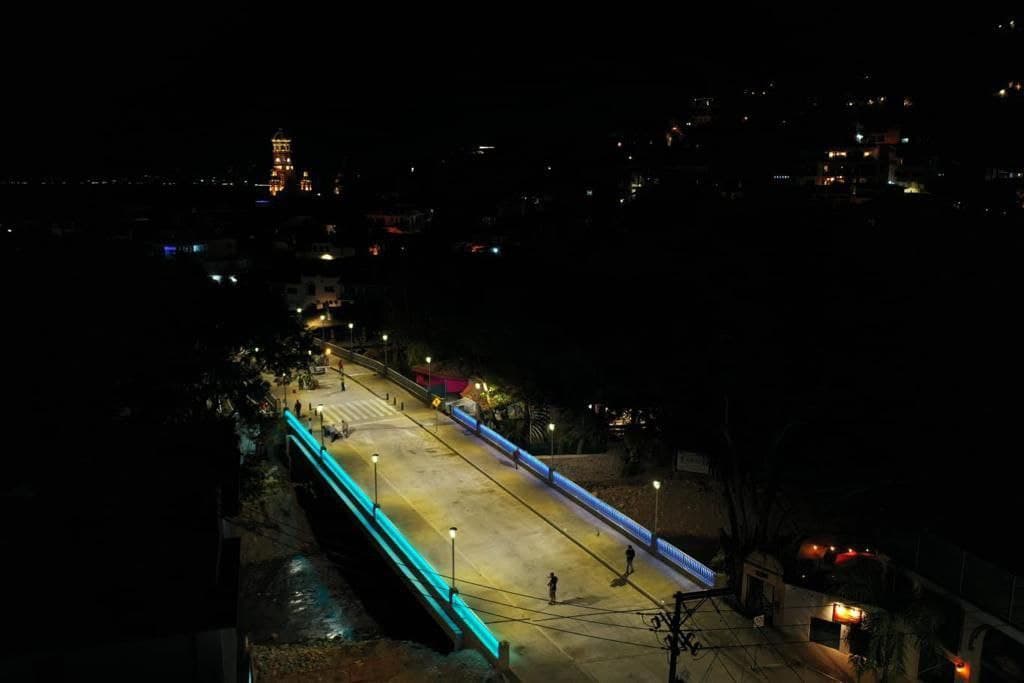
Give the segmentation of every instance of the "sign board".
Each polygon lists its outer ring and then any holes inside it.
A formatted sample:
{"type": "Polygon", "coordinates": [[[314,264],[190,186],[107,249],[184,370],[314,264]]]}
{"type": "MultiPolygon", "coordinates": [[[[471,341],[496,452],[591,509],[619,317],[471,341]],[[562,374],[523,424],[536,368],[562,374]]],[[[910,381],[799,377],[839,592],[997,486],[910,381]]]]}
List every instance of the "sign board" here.
{"type": "Polygon", "coordinates": [[[676,464],[676,470],[701,474],[709,474],[710,468],[709,458],[705,455],[686,451],[677,451],[676,464]]]}
{"type": "Polygon", "coordinates": [[[439,407],[441,403],[441,399],[438,397],[434,397],[431,403],[433,408],[435,408],[439,407]]]}

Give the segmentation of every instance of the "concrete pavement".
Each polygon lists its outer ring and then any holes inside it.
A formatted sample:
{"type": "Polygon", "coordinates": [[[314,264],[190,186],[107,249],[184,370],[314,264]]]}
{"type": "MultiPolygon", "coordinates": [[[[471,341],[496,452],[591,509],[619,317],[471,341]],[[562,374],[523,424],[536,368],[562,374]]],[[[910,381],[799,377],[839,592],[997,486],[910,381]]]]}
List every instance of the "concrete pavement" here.
{"type": "MultiPolygon", "coordinates": [[[[455,556],[455,583],[465,600],[501,639],[511,642],[511,669],[522,680],[664,681],[667,676],[667,653],[662,650],[660,639],[636,612],[671,608],[673,593],[700,590],[700,585],[636,547],[635,573],[624,577],[626,538],[522,468],[517,471],[507,457],[393,383],[354,363],[346,363],[347,391],[339,391],[340,376],[332,370],[317,390],[290,394],[289,403],[301,398],[304,419],[310,403],[325,405],[325,423],[349,422],[351,437],[326,444],[330,453],[372,497],[374,488],[371,455],[379,452],[378,477],[380,506],[439,573],[450,579],[452,559],[448,527],[458,527],[455,556]],[[549,606],[546,583],[550,571],[559,576],[558,603],[549,606]]],[[[748,620],[716,602],[721,611],[706,603],[688,621],[706,649],[695,656],[681,654],[678,671],[689,680],[818,680],[812,672],[788,667],[783,644],[768,644],[766,631],[754,629],[748,620]]],[[[314,432],[318,434],[319,419],[314,415],[314,432]]]]}

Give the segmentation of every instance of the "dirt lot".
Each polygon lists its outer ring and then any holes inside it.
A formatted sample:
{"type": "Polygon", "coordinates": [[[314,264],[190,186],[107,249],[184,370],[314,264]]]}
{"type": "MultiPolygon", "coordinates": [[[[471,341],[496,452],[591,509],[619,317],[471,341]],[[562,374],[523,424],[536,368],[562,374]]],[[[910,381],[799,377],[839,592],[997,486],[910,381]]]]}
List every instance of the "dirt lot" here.
{"type": "Polygon", "coordinates": [[[660,535],[703,562],[708,562],[719,548],[719,529],[728,524],[719,487],[708,476],[685,473],[674,474],[668,470],[650,469],[635,476],[624,479],[620,476],[620,457],[613,452],[608,454],[546,457],[541,459],[555,464],[558,471],[572,479],[592,493],[649,528],[654,524],[655,492],[651,483],[655,478],[663,483],[659,493],[658,528],[660,535]]]}

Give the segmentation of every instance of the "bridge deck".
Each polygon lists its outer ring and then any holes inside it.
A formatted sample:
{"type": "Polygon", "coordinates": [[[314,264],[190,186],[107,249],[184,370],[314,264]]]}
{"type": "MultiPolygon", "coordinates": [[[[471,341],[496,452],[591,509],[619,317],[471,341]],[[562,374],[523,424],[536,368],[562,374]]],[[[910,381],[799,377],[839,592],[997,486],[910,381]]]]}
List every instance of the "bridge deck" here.
{"type": "MultiPolygon", "coordinates": [[[[310,403],[325,405],[325,423],[348,422],[352,435],[326,444],[331,455],[372,498],[374,483],[371,455],[379,452],[378,481],[380,504],[404,535],[447,581],[451,571],[450,526],[458,527],[455,563],[456,584],[464,601],[480,615],[499,639],[511,642],[511,669],[522,680],[570,681],[591,680],[665,680],[667,654],[658,648],[659,642],[634,612],[672,604],[672,594],[703,588],[638,547],[634,574],[623,578],[626,539],[609,525],[579,507],[529,473],[515,470],[508,458],[447,417],[434,411],[393,383],[358,365],[346,363],[347,391],[340,391],[337,374],[329,375],[320,390],[300,392],[304,420],[310,403]],[[557,604],[549,606],[546,583],[551,570],[560,577],[557,604]],[[404,412],[382,398],[386,392],[406,404],[404,412]]],[[[711,629],[696,635],[706,646],[730,646],[694,659],[684,653],[679,665],[695,680],[759,679],[792,680],[794,672],[784,668],[770,676],[763,667],[782,666],[774,648],[765,647],[765,636],[751,628],[749,621],[723,608],[721,613],[706,605],[689,621],[696,628],[711,629]],[[755,650],[759,672],[751,672],[755,650]]],[[[319,437],[318,417],[313,429],[319,437]]]]}

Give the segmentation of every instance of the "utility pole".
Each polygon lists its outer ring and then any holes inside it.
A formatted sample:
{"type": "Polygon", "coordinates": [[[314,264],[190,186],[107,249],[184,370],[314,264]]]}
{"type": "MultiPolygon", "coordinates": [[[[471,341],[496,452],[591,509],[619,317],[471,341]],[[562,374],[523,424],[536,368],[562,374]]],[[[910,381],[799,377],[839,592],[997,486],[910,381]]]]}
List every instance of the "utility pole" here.
{"type": "Polygon", "coordinates": [[[682,593],[677,591],[674,595],[675,601],[674,613],[670,621],[670,629],[669,642],[670,650],[669,683],[676,683],[677,680],[676,675],[677,659],[680,652],[679,643],[681,619],[681,610],[684,597],[682,593]]]}

